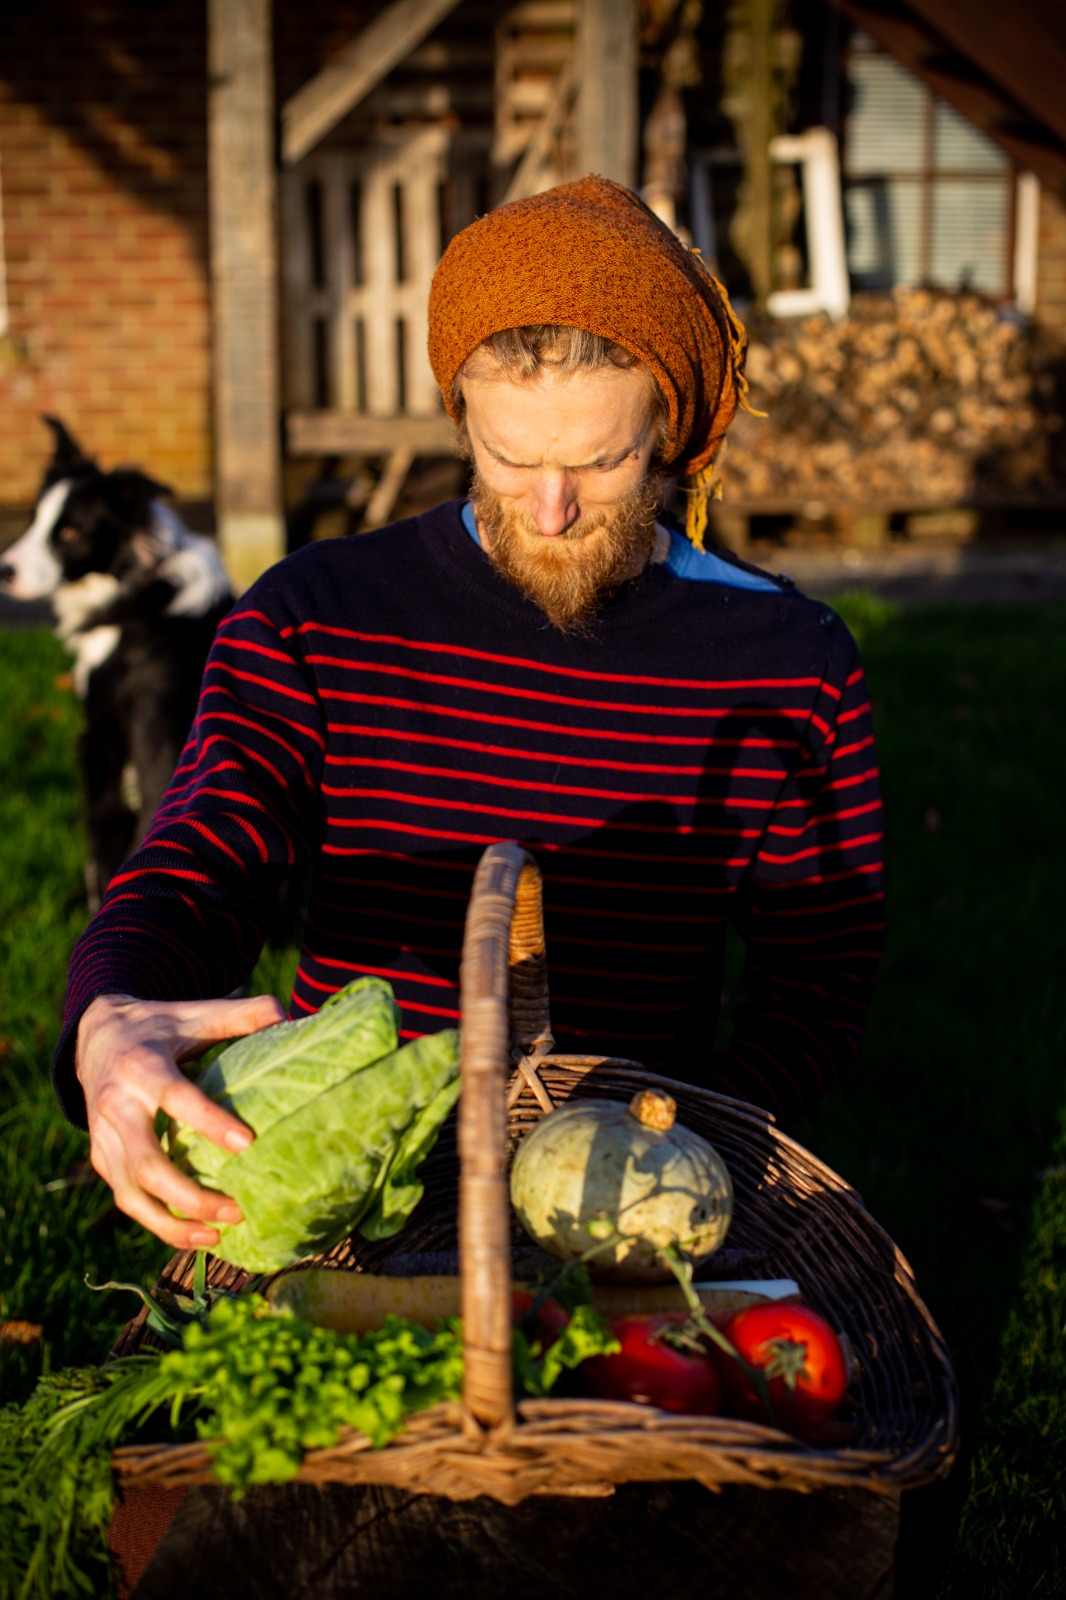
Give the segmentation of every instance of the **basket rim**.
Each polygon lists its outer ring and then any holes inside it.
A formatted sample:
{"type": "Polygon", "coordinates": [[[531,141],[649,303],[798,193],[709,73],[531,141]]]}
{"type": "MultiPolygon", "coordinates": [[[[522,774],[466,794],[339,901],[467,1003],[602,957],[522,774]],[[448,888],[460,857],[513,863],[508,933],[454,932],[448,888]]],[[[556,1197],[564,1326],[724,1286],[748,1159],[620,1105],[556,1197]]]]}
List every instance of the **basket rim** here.
{"type": "MultiPolygon", "coordinates": [[[[565,1446],[567,1455],[584,1446],[609,1445],[608,1460],[565,1474],[570,1489],[596,1483],[693,1479],[714,1487],[729,1482],[752,1482],[753,1460],[762,1461],[768,1485],[808,1492],[823,1487],[865,1488],[874,1493],[894,1494],[947,1475],[956,1458],[947,1417],[919,1445],[902,1456],[888,1450],[814,1445],[765,1424],[721,1416],[682,1415],[624,1401],[557,1399],[519,1400],[516,1409],[519,1426],[486,1431],[473,1426],[460,1401],[444,1401],[408,1417],[403,1428],[381,1447],[354,1428],[340,1429],[337,1444],[307,1452],[292,1482],[380,1483],[396,1481],[397,1457],[447,1448],[455,1475],[467,1478],[474,1494],[487,1492],[479,1481],[528,1469],[532,1455],[565,1446]],[[685,1470],[670,1470],[680,1446],[685,1448],[685,1470]],[[691,1471],[691,1452],[705,1456],[700,1473],[691,1471]]],[[[141,1483],[218,1484],[211,1470],[212,1439],[177,1444],[122,1445],[112,1453],[113,1468],[124,1489],[141,1483]]]]}

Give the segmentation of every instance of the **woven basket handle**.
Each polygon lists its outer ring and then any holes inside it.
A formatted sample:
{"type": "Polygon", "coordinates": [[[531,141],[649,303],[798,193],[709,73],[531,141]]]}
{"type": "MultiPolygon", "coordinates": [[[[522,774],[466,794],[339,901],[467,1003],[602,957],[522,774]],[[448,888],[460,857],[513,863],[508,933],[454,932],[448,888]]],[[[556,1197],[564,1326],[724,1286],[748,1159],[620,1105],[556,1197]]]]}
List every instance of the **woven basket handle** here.
{"type": "Polygon", "coordinates": [[[500,843],[487,848],[476,871],[465,927],[460,980],[462,1024],[462,1085],[458,1129],[460,1163],[459,1232],[464,1340],[464,1405],[470,1417],[483,1427],[496,1428],[513,1420],[511,1360],[511,1278],[506,1140],[505,1084],[511,1057],[511,1037],[524,1054],[541,1054],[551,1047],[540,872],[532,857],[516,843],[500,843]]]}

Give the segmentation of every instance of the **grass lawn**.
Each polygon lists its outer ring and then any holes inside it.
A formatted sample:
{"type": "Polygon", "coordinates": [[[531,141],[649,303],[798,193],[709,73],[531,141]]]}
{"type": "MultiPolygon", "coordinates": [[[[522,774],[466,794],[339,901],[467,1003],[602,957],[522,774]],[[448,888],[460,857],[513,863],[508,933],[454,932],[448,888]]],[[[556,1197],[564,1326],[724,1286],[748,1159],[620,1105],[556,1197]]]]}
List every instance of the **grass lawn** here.
{"type": "MultiPolygon", "coordinates": [[[[1066,859],[1059,843],[1066,762],[1066,609],[1047,607],[896,611],[859,595],[840,605],[862,644],[874,707],[887,800],[890,883],[889,947],[862,1066],[797,1134],[854,1184],[912,1263],[918,1283],[953,1352],[963,1392],[964,1456],[949,1483],[905,1498],[898,1600],[1057,1596],[1066,1591],[1066,1088],[1065,1075],[1066,859]]],[[[85,1164],[87,1140],[62,1122],[47,1081],[69,949],[84,922],[79,801],[72,752],[79,717],[70,693],[55,682],[67,663],[45,632],[0,632],[6,732],[0,751],[0,1071],[6,1091],[0,1101],[0,1317],[43,1325],[39,1345],[0,1345],[0,1398],[22,1398],[42,1367],[99,1361],[133,1303],[87,1291],[83,1278],[154,1280],[168,1249],[119,1216],[85,1164]]],[[[256,982],[285,992],[292,956],[281,952],[263,962],[256,982]]]]}

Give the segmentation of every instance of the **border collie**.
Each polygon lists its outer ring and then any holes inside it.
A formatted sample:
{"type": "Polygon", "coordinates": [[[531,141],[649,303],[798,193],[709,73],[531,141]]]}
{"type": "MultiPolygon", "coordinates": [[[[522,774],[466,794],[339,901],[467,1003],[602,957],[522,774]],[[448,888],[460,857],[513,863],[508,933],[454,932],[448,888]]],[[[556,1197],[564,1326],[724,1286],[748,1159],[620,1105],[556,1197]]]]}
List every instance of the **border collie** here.
{"type": "Polygon", "coordinates": [[[171,491],[134,467],[104,471],[80,447],[58,418],[43,417],[54,436],[54,454],[45,472],[31,527],[0,556],[0,582],[15,600],[51,599],[57,635],[74,654],[73,681],[85,709],[85,724],[77,746],[85,793],[87,840],[86,882],[90,911],[96,910],[111,877],[141,840],[172,777],[193,720],[203,668],[217,625],[233,603],[233,592],[213,542],[190,531],[163,497],[171,491]]]}

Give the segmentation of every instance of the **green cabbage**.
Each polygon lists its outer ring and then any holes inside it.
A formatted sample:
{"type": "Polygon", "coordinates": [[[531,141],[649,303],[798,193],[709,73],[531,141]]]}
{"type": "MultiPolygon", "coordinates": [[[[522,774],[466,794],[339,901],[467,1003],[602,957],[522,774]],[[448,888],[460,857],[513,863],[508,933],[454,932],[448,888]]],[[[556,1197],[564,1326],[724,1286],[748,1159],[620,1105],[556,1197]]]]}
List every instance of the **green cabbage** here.
{"type": "Polygon", "coordinates": [[[240,1225],[219,1225],[220,1241],[213,1254],[253,1272],[268,1272],[328,1249],[357,1228],[368,1239],[385,1239],[400,1231],[423,1192],[415,1172],[459,1094],[458,1035],[454,1029],[427,1036],[397,1049],[399,1013],[387,982],[364,977],[342,989],[311,1017],[278,1025],[232,1042],[202,1073],[198,1087],[247,1123],[257,1137],[246,1150],[232,1154],[184,1124],[170,1123],[166,1142],[173,1161],[202,1184],[233,1197],[245,1218],[240,1225]]]}

